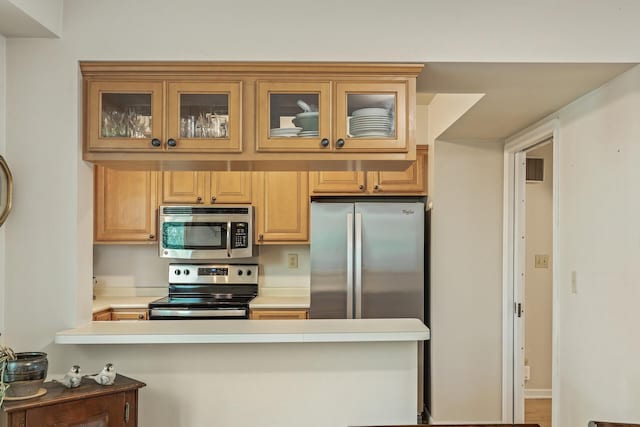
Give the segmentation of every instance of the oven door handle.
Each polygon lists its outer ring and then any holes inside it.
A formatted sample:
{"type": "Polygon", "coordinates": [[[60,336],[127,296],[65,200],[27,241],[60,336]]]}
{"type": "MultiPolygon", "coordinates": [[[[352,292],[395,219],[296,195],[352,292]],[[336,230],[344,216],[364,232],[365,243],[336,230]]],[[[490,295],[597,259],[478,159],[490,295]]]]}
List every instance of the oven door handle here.
{"type": "Polygon", "coordinates": [[[232,225],[231,220],[227,220],[226,240],[226,246],[227,254],[228,258],[231,258],[231,229],[232,225]]]}
{"type": "Polygon", "coordinates": [[[205,309],[201,310],[179,309],[150,309],[150,316],[167,317],[182,317],[186,318],[209,317],[237,317],[246,316],[246,309],[217,309],[209,310],[205,309]]]}

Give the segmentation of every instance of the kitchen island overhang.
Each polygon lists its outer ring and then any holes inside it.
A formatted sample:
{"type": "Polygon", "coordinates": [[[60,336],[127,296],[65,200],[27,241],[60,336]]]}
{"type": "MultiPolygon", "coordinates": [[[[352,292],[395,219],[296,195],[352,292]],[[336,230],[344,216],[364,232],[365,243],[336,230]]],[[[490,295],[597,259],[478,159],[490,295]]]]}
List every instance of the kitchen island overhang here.
{"type": "Polygon", "coordinates": [[[92,322],[77,328],[61,331],[56,334],[55,343],[61,344],[197,344],[218,343],[222,344],[241,343],[289,343],[411,341],[421,341],[430,339],[430,330],[418,319],[312,319],[308,320],[235,320],[231,321],[209,320],[126,321],[114,322],[92,322]]]}

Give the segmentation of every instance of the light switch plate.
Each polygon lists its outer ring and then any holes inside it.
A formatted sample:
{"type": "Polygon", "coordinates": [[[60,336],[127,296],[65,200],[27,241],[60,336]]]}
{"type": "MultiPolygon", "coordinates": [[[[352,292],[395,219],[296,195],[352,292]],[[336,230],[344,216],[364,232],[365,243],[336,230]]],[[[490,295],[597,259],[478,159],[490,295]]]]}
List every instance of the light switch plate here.
{"type": "Polygon", "coordinates": [[[547,255],[535,255],[535,268],[549,268],[549,256],[547,255]]]}
{"type": "Polygon", "coordinates": [[[287,255],[288,264],[288,268],[291,269],[297,269],[298,267],[298,254],[292,253],[291,253],[287,255]]]}

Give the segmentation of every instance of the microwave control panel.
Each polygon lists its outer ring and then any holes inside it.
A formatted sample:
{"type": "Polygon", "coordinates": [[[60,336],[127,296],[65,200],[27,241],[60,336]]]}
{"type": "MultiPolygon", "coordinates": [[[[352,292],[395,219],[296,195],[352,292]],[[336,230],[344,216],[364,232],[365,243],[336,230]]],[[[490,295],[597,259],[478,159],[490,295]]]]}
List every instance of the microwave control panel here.
{"type": "Polygon", "coordinates": [[[249,224],[245,222],[233,222],[232,225],[231,235],[232,237],[231,248],[247,248],[249,243],[248,234],[249,224]]]}

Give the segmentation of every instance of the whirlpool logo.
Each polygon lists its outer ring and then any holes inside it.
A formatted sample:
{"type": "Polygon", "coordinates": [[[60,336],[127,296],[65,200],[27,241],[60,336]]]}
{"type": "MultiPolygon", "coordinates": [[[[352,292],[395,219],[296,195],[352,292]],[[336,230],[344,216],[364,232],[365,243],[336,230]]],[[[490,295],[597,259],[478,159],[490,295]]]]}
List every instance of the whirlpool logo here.
{"type": "Polygon", "coordinates": [[[414,210],[408,209],[403,209],[402,212],[404,215],[413,215],[415,213],[414,210]]]}

